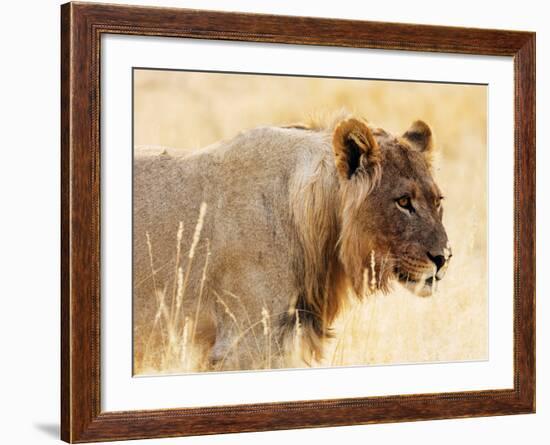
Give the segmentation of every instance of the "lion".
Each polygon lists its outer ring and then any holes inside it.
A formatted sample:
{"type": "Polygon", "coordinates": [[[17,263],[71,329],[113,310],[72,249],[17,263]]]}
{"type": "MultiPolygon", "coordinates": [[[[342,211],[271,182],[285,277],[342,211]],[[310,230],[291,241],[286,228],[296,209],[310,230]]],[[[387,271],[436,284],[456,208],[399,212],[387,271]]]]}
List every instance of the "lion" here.
{"type": "Polygon", "coordinates": [[[389,292],[395,282],[419,296],[429,296],[444,276],[452,255],[443,222],[442,193],[431,174],[435,146],[431,128],[420,119],[398,137],[353,115],[346,115],[325,126],[264,127],[247,130],[231,139],[191,152],[165,151],[154,154],[137,152],[134,161],[134,344],[137,363],[153,356],[172,340],[176,331],[200,348],[202,370],[275,368],[288,366],[289,351],[297,348],[304,363],[322,359],[325,340],[331,336],[331,325],[350,297],[364,298],[376,292],[389,292]],[[182,329],[166,332],[177,321],[191,325],[191,333],[182,329]]]}

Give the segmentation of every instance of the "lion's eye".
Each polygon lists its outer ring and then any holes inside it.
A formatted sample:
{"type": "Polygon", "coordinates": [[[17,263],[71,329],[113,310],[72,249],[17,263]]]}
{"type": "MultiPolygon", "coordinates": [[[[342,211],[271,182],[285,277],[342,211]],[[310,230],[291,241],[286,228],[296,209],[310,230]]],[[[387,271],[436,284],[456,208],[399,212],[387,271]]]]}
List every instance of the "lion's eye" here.
{"type": "Polygon", "coordinates": [[[409,196],[405,195],[401,197],[396,199],[396,202],[398,206],[410,212],[414,212],[414,208],[412,205],[411,199],[409,196]]]}
{"type": "Polygon", "coordinates": [[[397,201],[400,206],[405,208],[409,206],[411,202],[409,197],[404,196],[404,197],[399,198],[398,201],[397,201]]]}

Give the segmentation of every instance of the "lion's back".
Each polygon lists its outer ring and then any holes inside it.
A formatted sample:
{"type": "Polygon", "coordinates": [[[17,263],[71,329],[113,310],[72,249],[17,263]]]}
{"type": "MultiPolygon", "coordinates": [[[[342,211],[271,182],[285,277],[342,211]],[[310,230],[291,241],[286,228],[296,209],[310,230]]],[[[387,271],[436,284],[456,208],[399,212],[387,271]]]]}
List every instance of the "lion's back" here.
{"type": "Polygon", "coordinates": [[[316,142],[310,139],[319,137],[310,132],[267,127],[246,131],[229,141],[215,144],[193,152],[156,148],[136,151],[134,162],[134,229],[138,237],[148,232],[151,238],[162,237],[173,241],[179,222],[183,222],[185,235],[192,235],[201,204],[206,202],[207,210],[203,233],[213,243],[218,237],[227,242],[248,240],[253,243],[265,235],[281,228],[271,226],[288,218],[288,196],[290,184],[302,164],[307,163],[307,149],[316,142]]]}
{"type": "MultiPolygon", "coordinates": [[[[158,287],[173,288],[178,226],[181,221],[183,228],[181,245],[184,261],[194,236],[201,204],[207,204],[187,294],[191,300],[198,291],[207,249],[210,253],[207,279],[209,288],[218,293],[229,292],[246,300],[251,312],[265,295],[272,296],[274,287],[287,294],[293,280],[290,253],[294,237],[289,205],[289,190],[298,175],[307,168],[315,152],[329,147],[326,137],[319,133],[296,129],[260,128],[244,132],[230,141],[218,143],[190,154],[169,150],[149,150],[136,153],[134,164],[134,278],[136,306],[140,308],[135,314],[139,326],[152,318],[155,303],[150,249],[158,287]],[[255,291],[263,295],[241,295],[250,292],[251,283],[255,283],[255,291]]],[[[290,295],[280,297],[287,301],[290,295]]]]}

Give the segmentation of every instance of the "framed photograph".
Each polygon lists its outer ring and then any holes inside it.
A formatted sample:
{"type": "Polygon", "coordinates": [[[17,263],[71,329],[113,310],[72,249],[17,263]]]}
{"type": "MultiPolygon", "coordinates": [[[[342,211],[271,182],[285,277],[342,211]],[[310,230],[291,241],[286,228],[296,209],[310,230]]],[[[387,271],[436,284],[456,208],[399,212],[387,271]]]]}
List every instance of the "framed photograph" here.
{"type": "Polygon", "coordinates": [[[69,443],[528,413],[535,412],[535,33],[523,32],[67,2],[61,9],[62,315],[61,436],[69,443]]]}

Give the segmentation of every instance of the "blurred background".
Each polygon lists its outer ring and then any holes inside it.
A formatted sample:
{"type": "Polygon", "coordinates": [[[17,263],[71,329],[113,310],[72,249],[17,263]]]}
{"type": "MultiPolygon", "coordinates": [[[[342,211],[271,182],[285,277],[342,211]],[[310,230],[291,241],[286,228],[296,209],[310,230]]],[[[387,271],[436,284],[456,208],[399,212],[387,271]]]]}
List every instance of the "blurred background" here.
{"type": "Polygon", "coordinates": [[[487,144],[487,90],[486,86],[368,80],[335,79],[150,70],[134,70],[134,148],[165,146],[184,150],[200,148],[222,139],[229,139],[242,130],[264,125],[282,125],[308,121],[310,117],[331,114],[344,108],[395,134],[402,134],[415,119],[422,119],[432,127],[439,150],[434,174],[444,196],[444,222],[453,250],[453,261],[436,294],[429,298],[417,298],[397,285],[390,294],[373,296],[361,303],[355,302],[340,316],[335,325],[335,338],[330,341],[324,360],[315,366],[413,363],[418,362],[481,360],[488,358],[487,265],[487,144]]]}

